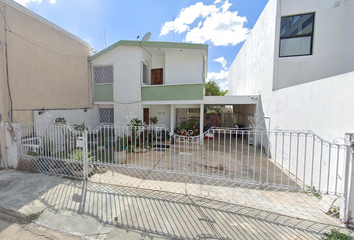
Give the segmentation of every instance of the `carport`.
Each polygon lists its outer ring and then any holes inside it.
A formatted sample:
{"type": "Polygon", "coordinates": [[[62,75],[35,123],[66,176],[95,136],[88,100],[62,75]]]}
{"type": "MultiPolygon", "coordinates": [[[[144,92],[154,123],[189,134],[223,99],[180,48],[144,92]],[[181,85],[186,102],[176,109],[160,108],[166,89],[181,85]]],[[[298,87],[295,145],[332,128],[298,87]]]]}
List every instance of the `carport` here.
{"type": "Polygon", "coordinates": [[[232,106],[229,112],[225,112],[218,116],[216,116],[217,120],[213,119],[213,121],[209,119],[211,117],[206,114],[206,119],[204,120],[207,125],[209,124],[220,127],[233,127],[237,123],[245,126],[250,124],[248,120],[248,116],[252,116],[256,113],[257,105],[259,99],[259,95],[243,95],[241,96],[204,96],[204,106],[232,106]]]}

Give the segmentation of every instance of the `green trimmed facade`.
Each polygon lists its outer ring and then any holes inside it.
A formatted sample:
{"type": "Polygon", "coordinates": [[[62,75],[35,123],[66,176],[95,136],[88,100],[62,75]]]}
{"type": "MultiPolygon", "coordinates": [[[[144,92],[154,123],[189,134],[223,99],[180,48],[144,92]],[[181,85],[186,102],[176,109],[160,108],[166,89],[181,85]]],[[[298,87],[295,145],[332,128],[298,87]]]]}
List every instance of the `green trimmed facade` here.
{"type": "Polygon", "coordinates": [[[192,84],[170,85],[165,85],[143,86],[142,88],[142,101],[162,101],[185,100],[203,100],[204,84],[200,83],[201,84],[192,84]]]}
{"type": "Polygon", "coordinates": [[[94,85],[94,101],[97,102],[112,102],[114,101],[114,97],[113,84],[104,84],[100,85],[94,85]]]}

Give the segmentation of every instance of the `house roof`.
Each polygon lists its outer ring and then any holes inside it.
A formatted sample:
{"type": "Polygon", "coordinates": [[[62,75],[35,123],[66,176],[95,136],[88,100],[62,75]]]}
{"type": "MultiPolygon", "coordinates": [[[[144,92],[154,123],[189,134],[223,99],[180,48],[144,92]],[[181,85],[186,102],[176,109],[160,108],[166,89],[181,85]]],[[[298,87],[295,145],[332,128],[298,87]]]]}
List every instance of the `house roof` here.
{"type": "Polygon", "coordinates": [[[206,44],[183,43],[177,42],[164,42],[144,41],[143,41],[121,40],[95,54],[91,56],[92,61],[93,60],[111,51],[116,48],[120,47],[121,46],[131,46],[146,47],[167,48],[186,49],[201,50],[208,51],[208,45],[206,44]]]}

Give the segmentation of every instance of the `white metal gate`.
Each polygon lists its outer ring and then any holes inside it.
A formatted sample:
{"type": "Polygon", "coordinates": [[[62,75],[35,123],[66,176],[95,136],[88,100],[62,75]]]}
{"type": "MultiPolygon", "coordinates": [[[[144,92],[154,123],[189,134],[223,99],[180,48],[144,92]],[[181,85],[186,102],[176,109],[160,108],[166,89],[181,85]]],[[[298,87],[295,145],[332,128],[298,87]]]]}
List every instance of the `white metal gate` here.
{"type": "Polygon", "coordinates": [[[90,181],[181,193],[204,197],[261,208],[306,215],[312,217],[320,218],[337,217],[344,221],[348,218],[347,196],[348,190],[350,145],[326,141],[310,131],[265,130],[256,128],[213,128],[199,136],[196,126],[192,124],[186,129],[181,129],[174,133],[164,126],[156,125],[142,125],[135,123],[127,125],[101,125],[92,130],[76,131],[67,124],[31,125],[23,128],[21,132],[19,151],[19,168],[86,179],[90,181]]]}

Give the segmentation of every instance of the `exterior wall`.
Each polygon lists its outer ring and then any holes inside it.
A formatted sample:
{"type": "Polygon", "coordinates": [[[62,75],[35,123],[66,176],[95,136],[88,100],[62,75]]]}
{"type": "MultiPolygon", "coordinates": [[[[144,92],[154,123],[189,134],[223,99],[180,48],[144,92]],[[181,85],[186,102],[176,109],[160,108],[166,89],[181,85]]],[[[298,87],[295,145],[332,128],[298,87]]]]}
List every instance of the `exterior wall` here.
{"type": "Polygon", "coordinates": [[[163,54],[162,56],[152,55],[152,59],[151,68],[165,68],[165,57],[163,54]]]}
{"type": "Polygon", "coordinates": [[[354,89],[354,72],[348,73],[296,86],[274,91],[271,101],[272,103],[266,108],[264,108],[264,112],[271,117],[272,127],[278,126],[282,129],[288,129],[311,130],[323,138],[331,141],[335,138],[339,137],[344,138],[345,133],[354,133],[352,105],[354,101],[354,95],[352,89],[354,89]]]}
{"type": "MultiPolygon", "coordinates": [[[[52,109],[79,108],[92,107],[92,97],[91,80],[89,74],[89,65],[87,59],[89,56],[89,48],[87,44],[69,33],[37,15],[13,1],[1,0],[1,7],[6,5],[6,14],[7,22],[10,27],[12,32],[8,34],[8,57],[9,77],[13,107],[13,121],[24,123],[33,121],[31,111],[35,109],[52,109]]],[[[2,41],[0,64],[1,68],[0,78],[2,94],[3,121],[8,121],[7,108],[8,108],[6,83],[5,60],[4,31],[0,31],[0,37],[2,41]]],[[[0,25],[4,27],[4,20],[1,16],[0,21],[0,25]]]]}
{"type": "MultiPolygon", "coordinates": [[[[353,61],[353,45],[350,41],[354,38],[352,31],[348,32],[348,25],[353,19],[352,13],[354,9],[353,1],[308,1],[270,0],[241,50],[230,68],[229,79],[229,95],[236,94],[260,94],[256,108],[256,112],[270,118],[270,128],[301,130],[311,130],[325,140],[332,141],[337,138],[344,138],[345,133],[354,132],[352,108],[354,97],[353,91],[354,87],[354,65],[348,63],[353,61]],[[279,58],[279,33],[281,16],[300,14],[309,12],[315,12],[313,55],[305,56],[279,58]]],[[[302,159],[296,160],[284,157],[284,167],[290,162],[304,166],[306,160],[302,159]]],[[[286,144],[282,147],[279,142],[271,140],[272,146],[277,145],[278,149],[286,149],[281,153],[288,157],[287,149],[290,147],[286,144]]],[[[311,171],[306,171],[306,184],[309,184],[311,171]]],[[[306,153],[301,149],[298,154],[302,156],[306,153]]],[[[314,179],[318,178],[318,172],[314,171],[314,179]]],[[[315,157],[319,159],[320,155],[317,149],[315,157]]],[[[340,164],[338,169],[343,169],[340,164]]]]}
{"type": "Polygon", "coordinates": [[[158,124],[161,124],[166,125],[169,129],[170,127],[171,110],[171,106],[169,105],[151,105],[149,111],[150,117],[155,117],[155,115],[158,119],[158,124]]]}
{"type": "MultiPolygon", "coordinates": [[[[114,80],[113,89],[114,97],[113,95],[114,107],[114,116],[115,122],[126,123],[127,121],[126,117],[131,112],[140,119],[142,118],[141,111],[140,112],[141,106],[140,102],[141,98],[140,85],[141,81],[140,70],[143,59],[143,54],[141,48],[138,46],[120,46],[100,56],[92,61],[92,65],[102,65],[113,64],[113,72],[114,80]]],[[[105,85],[96,85],[100,87],[105,85]]]]}
{"type": "MultiPolygon", "coordinates": [[[[254,28],[230,68],[229,75],[229,95],[261,94],[256,111],[271,118],[271,128],[279,127],[283,129],[311,130],[328,140],[332,140],[337,137],[344,137],[344,133],[354,131],[353,127],[348,124],[348,119],[342,114],[349,108],[353,98],[351,91],[354,87],[352,72],[340,75],[336,74],[337,69],[337,58],[331,60],[333,67],[331,72],[334,76],[314,81],[313,76],[321,77],[322,71],[326,75],[327,67],[322,67],[321,63],[317,61],[318,66],[313,72],[301,63],[302,68],[294,62],[310,59],[317,59],[317,55],[323,56],[324,62],[328,60],[326,56],[333,53],[330,46],[325,49],[320,49],[329,44],[325,39],[327,34],[331,35],[331,29],[338,28],[343,20],[337,20],[334,25],[329,23],[321,16],[327,8],[329,20],[334,17],[347,19],[352,18],[353,14],[340,17],[336,14],[344,14],[344,7],[348,8],[354,6],[351,1],[327,1],[325,6],[323,1],[303,2],[302,6],[307,6],[299,8],[299,2],[284,0],[277,6],[280,0],[270,0],[257,22],[254,28]],[[314,44],[314,56],[278,58],[280,16],[310,12],[316,10],[315,25],[314,31],[316,40],[314,44]],[[310,82],[305,84],[296,83],[296,86],[276,90],[272,88],[278,89],[276,85],[287,80],[291,86],[295,69],[297,73],[295,78],[310,82]],[[293,61],[286,66],[281,65],[281,61],[293,61]],[[285,66],[288,73],[281,78],[280,73],[285,74],[285,66]],[[327,28],[325,37],[320,35],[325,34],[323,28],[327,28]],[[318,43],[322,39],[324,43],[318,43]]],[[[345,49],[352,51],[353,45],[349,43],[345,46],[333,46],[339,59],[351,57],[345,49]]],[[[342,34],[335,42],[348,43],[348,39],[342,34]]],[[[350,69],[343,66],[343,74],[350,69]]],[[[315,64],[307,61],[307,65],[315,64]]]]}
{"type": "Polygon", "coordinates": [[[99,102],[110,102],[114,101],[114,95],[113,90],[114,88],[114,84],[100,84],[94,86],[94,101],[99,102]]]}
{"type": "Polygon", "coordinates": [[[175,100],[203,100],[203,95],[204,83],[195,84],[173,85],[166,85],[150,86],[146,86],[142,87],[142,101],[161,101],[168,100],[166,101],[175,100]]]}
{"type": "Polygon", "coordinates": [[[165,55],[165,67],[164,72],[165,70],[164,76],[165,74],[164,84],[175,84],[196,83],[203,83],[203,59],[201,54],[197,55],[178,53],[171,53],[167,52],[165,55]]]}
{"type": "MultiPolygon", "coordinates": [[[[282,0],[280,6],[281,14],[278,19],[283,16],[315,12],[313,47],[313,54],[308,56],[288,57],[278,58],[278,71],[276,89],[284,88],[321,79],[352,71],[354,71],[354,64],[348,64],[354,62],[354,45],[346,41],[353,39],[353,33],[352,29],[354,6],[353,1],[342,1],[332,0],[328,1],[316,0],[311,1],[303,0],[294,1],[290,0],[282,0]]],[[[279,27],[276,30],[276,41],[279,41],[279,27]]],[[[276,56],[278,56],[278,49],[276,49],[276,56]]]]}
{"type": "Polygon", "coordinates": [[[73,126],[75,124],[81,124],[84,122],[86,126],[90,126],[91,128],[92,129],[99,125],[99,120],[100,120],[99,116],[98,107],[96,106],[95,105],[93,109],[89,109],[85,113],[83,109],[75,110],[52,110],[46,111],[42,114],[38,116],[38,111],[34,111],[33,115],[35,125],[36,124],[47,124],[55,122],[55,119],[60,117],[64,117],[69,125],[73,126]]]}
{"type": "Polygon", "coordinates": [[[264,94],[269,95],[272,90],[275,48],[275,30],[274,26],[276,23],[277,0],[270,0],[266,6],[243,46],[229,69],[229,90],[227,95],[253,95],[264,94]]]}

